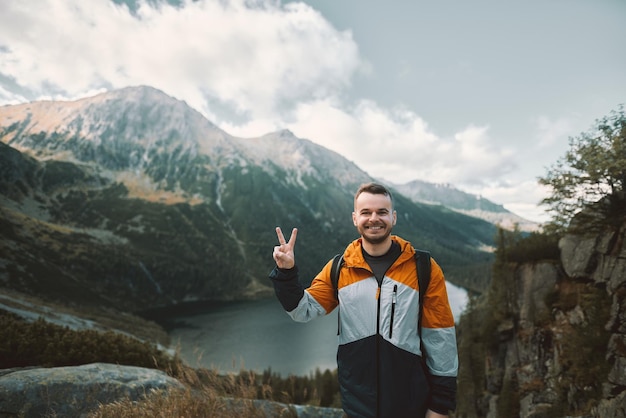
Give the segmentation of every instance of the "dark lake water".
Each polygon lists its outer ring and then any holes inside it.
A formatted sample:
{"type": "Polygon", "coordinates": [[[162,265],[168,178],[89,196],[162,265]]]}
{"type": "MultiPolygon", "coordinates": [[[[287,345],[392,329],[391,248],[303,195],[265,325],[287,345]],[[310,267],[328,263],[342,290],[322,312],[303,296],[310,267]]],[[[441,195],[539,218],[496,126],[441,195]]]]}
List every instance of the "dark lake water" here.
{"type": "Polygon", "coordinates": [[[219,370],[223,372],[236,372],[242,369],[253,370],[260,372],[269,368],[285,376],[290,374],[307,375],[318,367],[322,371],[336,368],[335,354],[337,347],[337,316],[336,312],[308,323],[295,323],[284,311],[278,300],[273,298],[254,301],[229,303],[197,315],[187,315],[174,318],[184,327],[177,327],[169,332],[174,344],[178,343],[182,358],[191,366],[200,366],[219,370]]]}
{"type": "MultiPolygon", "coordinates": [[[[337,329],[337,311],[307,323],[296,323],[285,313],[277,299],[271,298],[262,300],[230,303],[202,309],[201,313],[183,314],[168,317],[168,321],[173,321],[177,325],[169,331],[173,344],[178,344],[181,356],[192,367],[204,367],[218,370],[223,373],[236,372],[243,369],[259,372],[269,369],[282,375],[308,375],[318,368],[322,371],[336,369],[337,329]]],[[[451,305],[457,319],[467,302],[467,293],[462,289],[448,284],[448,292],[451,305]]]]}

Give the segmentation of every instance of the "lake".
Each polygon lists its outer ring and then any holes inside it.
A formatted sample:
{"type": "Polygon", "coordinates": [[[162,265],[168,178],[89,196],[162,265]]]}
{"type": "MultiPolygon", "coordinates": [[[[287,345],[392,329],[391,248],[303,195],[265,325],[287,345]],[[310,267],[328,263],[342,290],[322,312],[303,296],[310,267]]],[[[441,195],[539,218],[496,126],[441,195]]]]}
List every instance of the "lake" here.
{"type": "MultiPolygon", "coordinates": [[[[203,308],[201,313],[170,316],[168,322],[175,322],[176,326],[169,330],[173,345],[178,344],[181,357],[192,367],[204,367],[218,370],[223,373],[237,372],[242,369],[260,372],[270,368],[283,376],[293,375],[306,376],[318,369],[336,369],[337,329],[337,310],[326,316],[307,323],[295,323],[285,312],[276,298],[261,300],[229,303],[209,308],[203,308]]],[[[467,292],[463,289],[447,283],[449,297],[454,316],[458,319],[467,302],[467,292]]]]}

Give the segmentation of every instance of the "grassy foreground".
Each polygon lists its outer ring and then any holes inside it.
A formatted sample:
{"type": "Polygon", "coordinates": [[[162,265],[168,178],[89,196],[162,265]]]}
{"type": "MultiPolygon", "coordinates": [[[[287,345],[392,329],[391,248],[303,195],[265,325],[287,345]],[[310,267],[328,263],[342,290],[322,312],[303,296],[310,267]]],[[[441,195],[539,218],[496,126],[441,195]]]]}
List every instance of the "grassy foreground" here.
{"type": "Polygon", "coordinates": [[[89,416],[94,417],[192,417],[196,416],[225,417],[296,417],[295,411],[284,404],[293,404],[340,408],[337,372],[319,370],[307,377],[289,376],[284,378],[268,369],[261,374],[242,370],[238,375],[221,375],[212,370],[187,367],[177,353],[173,355],[162,350],[155,344],[113,331],[100,331],[91,329],[75,330],[48,322],[41,318],[33,322],[29,322],[15,314],[0,309],[0,369],[34,366],[52,367],[75,366],[97,362],[137,366],[162,370],[182,383],[186,389],[147,393],[141,401],[122,400],[101,406],[89,416]],[[260,403],[255,400],[275,401],[281,404],[260,403]]]}

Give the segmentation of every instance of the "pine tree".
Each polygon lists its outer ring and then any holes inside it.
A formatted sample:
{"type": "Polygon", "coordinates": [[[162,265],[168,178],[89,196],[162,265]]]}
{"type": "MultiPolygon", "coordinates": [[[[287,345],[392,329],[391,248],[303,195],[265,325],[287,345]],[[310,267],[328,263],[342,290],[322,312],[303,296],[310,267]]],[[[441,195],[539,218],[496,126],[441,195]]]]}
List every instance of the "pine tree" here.
{"type": "Polygon", "coordinates": [[[548,211],[553,217],[548,227],[560,231],[567,229],[583,232],[595,232],[608,225],[620,224],[626,216],[626,198],[624,187],[626,180],[626,118],[622,104],[617,111],[612,111],[610,115],[598,120],[590,130],[570,139],[570,150],[549,169],[546,176],[539,178],[539,183],[548,186],[552,189],[552,194],[541,203],[549,207],[548,211]]]}

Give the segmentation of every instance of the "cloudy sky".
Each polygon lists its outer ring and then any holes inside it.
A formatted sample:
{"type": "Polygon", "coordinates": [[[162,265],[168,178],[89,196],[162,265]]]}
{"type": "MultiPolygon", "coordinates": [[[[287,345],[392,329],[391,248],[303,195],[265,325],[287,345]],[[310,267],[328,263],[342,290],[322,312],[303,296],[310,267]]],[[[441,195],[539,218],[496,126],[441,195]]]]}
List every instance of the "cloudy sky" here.
{"type": "Polygon", "coordinates": [[[71,99],[132,85],[150,85],[190,104],[227,132],[249,138],[284,128],[345,155],[374,177],[399,183],[417,179],[438,183],[450,183],[464,191],[479,194],[530,220],[545,221],[544,209],[536,205],[546,193],[535,181],[568,150],[568,138],[579,135],[626,100],[626,0],[529,0],[516,2],[497,0],[316,0],[294,1],[260,0],[149,0],[1,0],[0,5],[0,105],[43,99],[71,99]]]}

